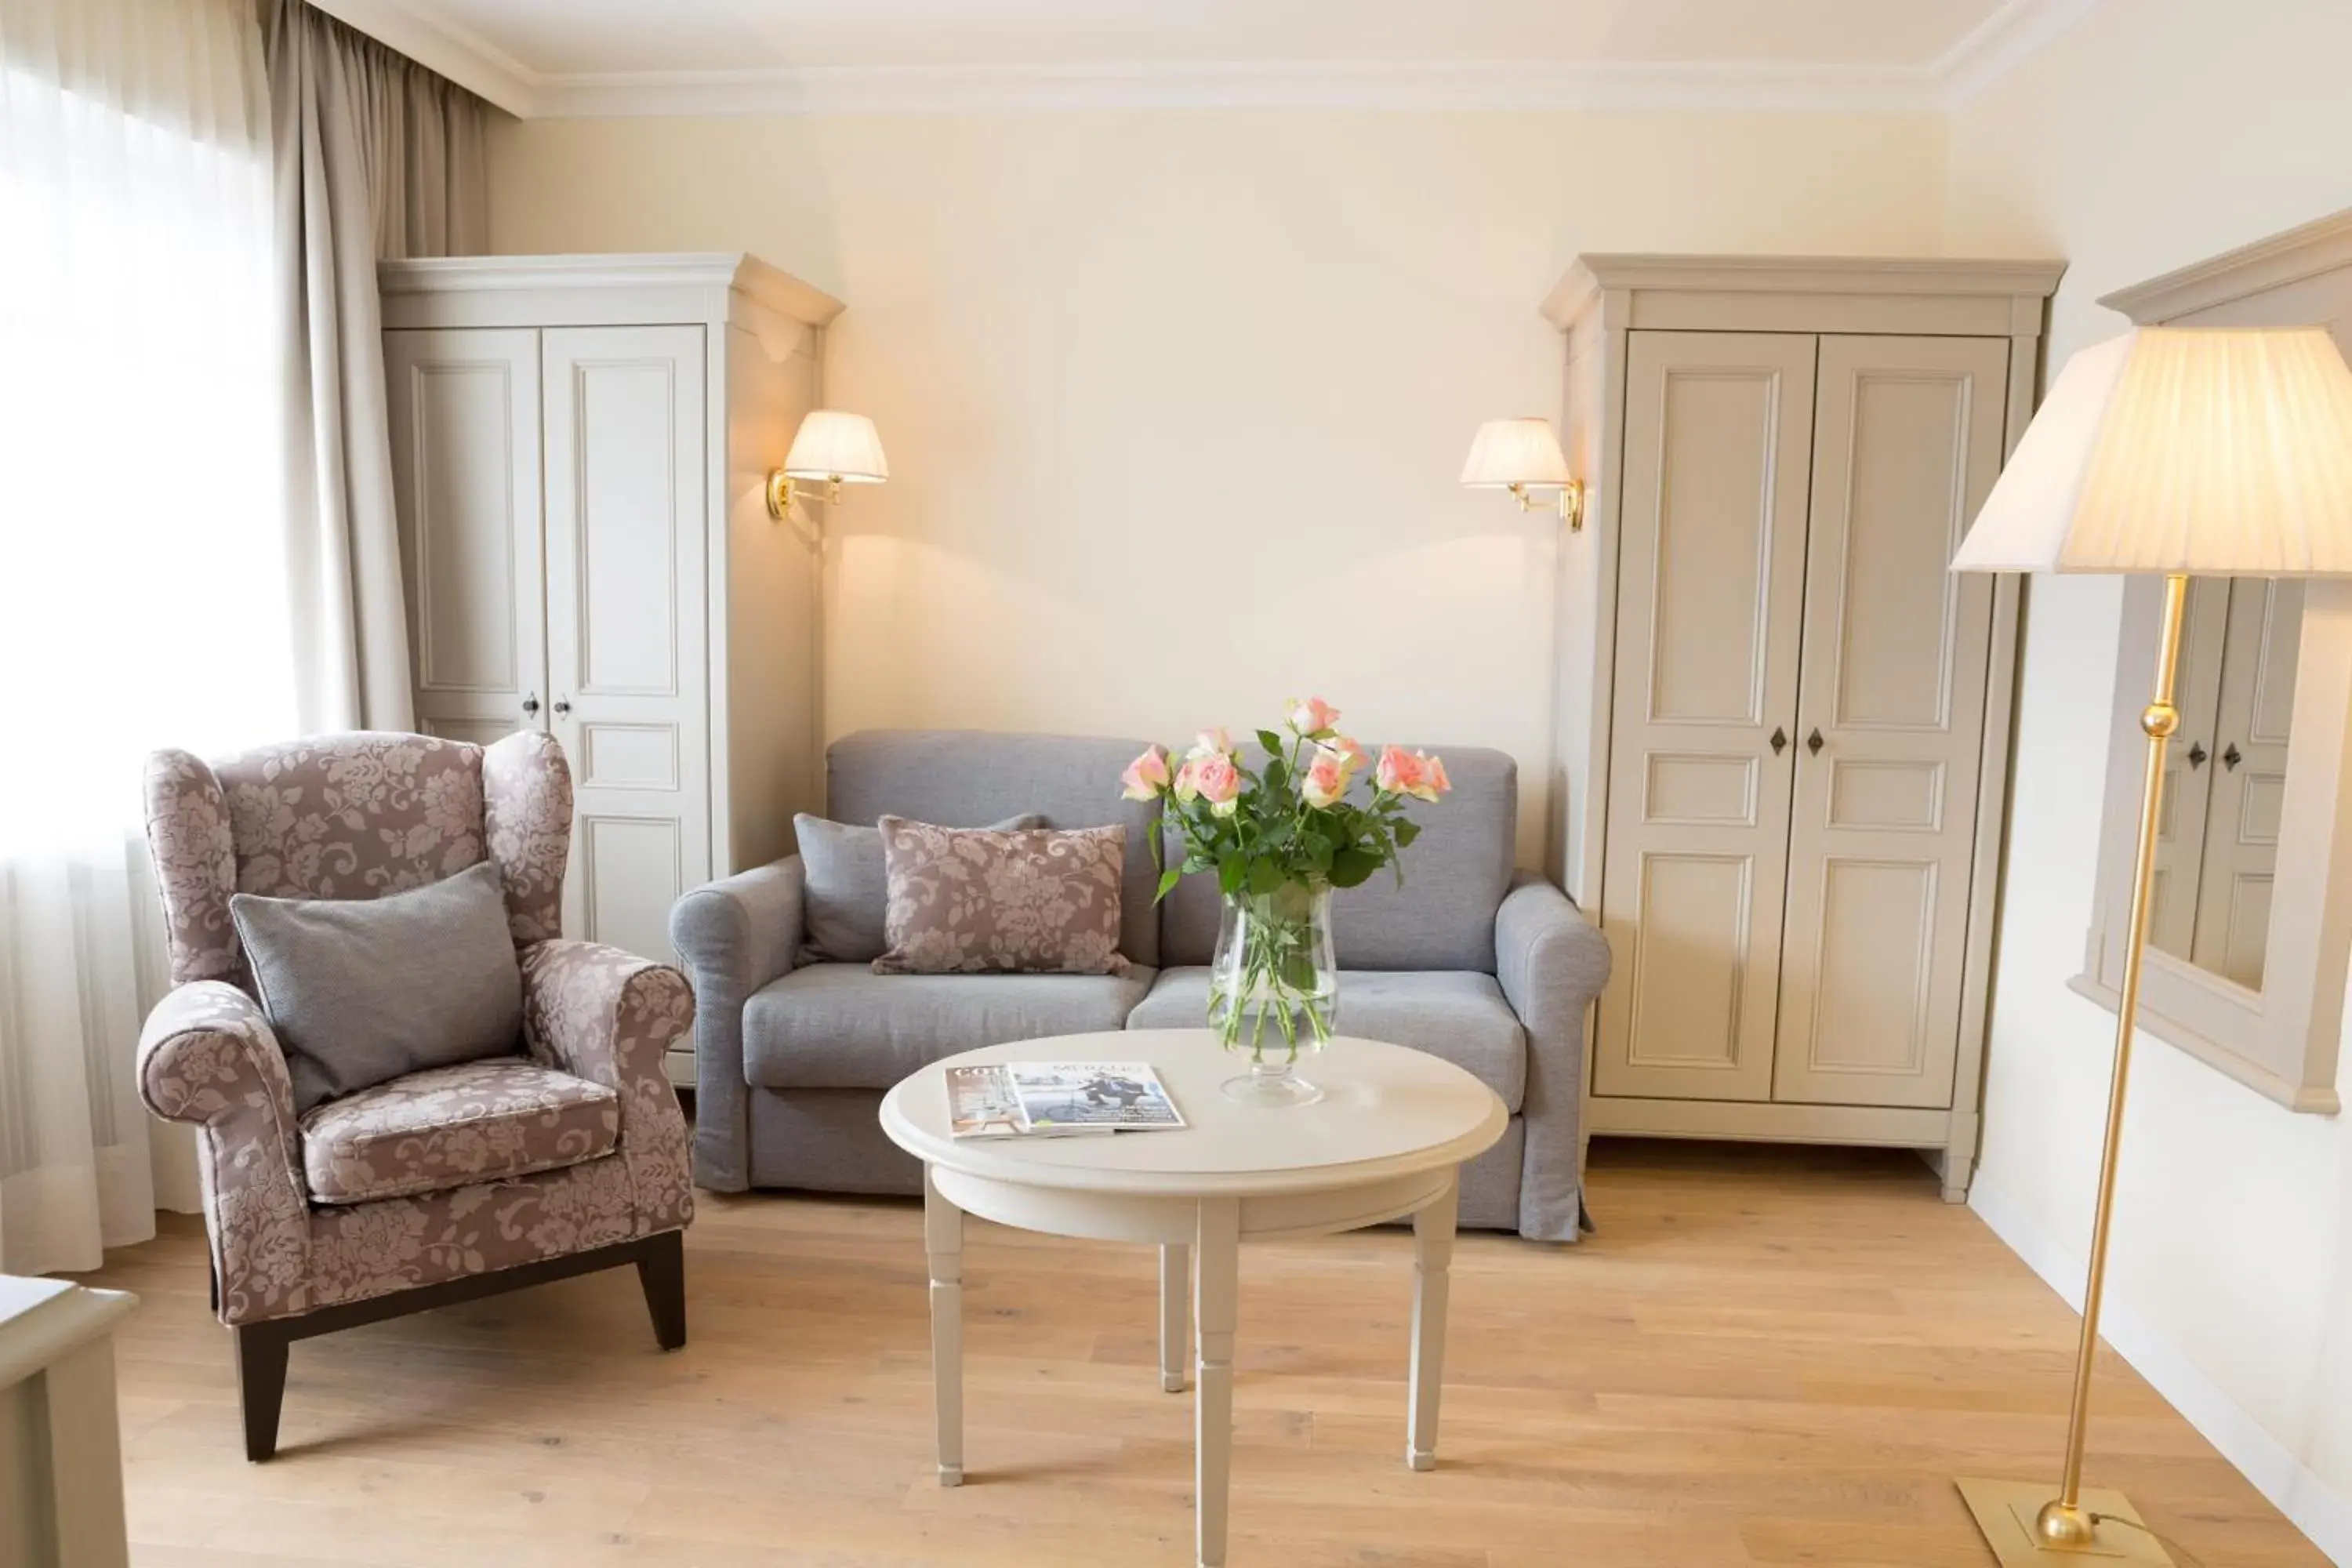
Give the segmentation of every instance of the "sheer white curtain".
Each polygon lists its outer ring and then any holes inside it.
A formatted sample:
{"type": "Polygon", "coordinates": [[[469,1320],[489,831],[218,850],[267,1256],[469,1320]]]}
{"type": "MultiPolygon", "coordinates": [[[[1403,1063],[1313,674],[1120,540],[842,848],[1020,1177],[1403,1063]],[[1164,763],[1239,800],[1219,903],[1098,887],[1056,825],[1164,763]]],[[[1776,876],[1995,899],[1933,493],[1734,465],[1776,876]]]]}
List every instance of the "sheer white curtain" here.
{"type": "Polygon", "coordinates": [[[142,1014],[162,990],[160,932],[141,838],[142,758],[158,744],[214,752],[295,732],[279,460],[281,382],[272,288],[270,150],[261,38],[251,0],[0,0],[0,1272],[95,1268],[102,1248],[152,1236],[157,1195],[148,1119],[135,1098],[131,1062],[142,1014]]]}

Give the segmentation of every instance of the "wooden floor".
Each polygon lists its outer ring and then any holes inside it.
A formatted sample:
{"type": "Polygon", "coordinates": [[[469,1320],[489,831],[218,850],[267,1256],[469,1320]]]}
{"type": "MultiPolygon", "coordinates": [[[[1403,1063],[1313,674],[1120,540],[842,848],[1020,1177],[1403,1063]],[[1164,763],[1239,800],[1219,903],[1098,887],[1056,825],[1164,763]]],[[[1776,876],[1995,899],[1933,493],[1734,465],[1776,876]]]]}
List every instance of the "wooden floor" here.
{"type": "MultiPolygon", "coordinates": [[[[279,1459],[256,1468],[241,1459],[227,1336],[207,1316],[201,1229],[183,1219],[93,1279],[144,1298],[119,1342],[133,1562],[150,1568],[345,1563],[578,1568],[625,1563],[895,1568],[964,1563],[1150,1567],[1190,1563],[1191,1398],[1159,1393],[1154,1373],[1154,1259],[1147,1250],[1030,1237],[974,1222],[967,1253],[970,1485],[942,1491],[932,1481],[923,1260],[913,1204],[708,1196],[688,1241],[691,1343],[656,1352],[632,1274],[606,1274],[296,1345],[279,1459]]],[[[1416,1476],[1402,1465],[1410,1239],[1399,1231],[1246,1249],[1243,1259],[1232,1563],[1238,1568],[1827,1564],[1926,1568],[1990,1563],[1948,1478],[2046,1473],[2061,1441],[2074,1315],[1909,1155],[1603,1144],[1595,1149],[1591,1196],[1602,1233],[1573,1250],[1466,1234],[1457,1253],[1440,1468],[1416,1476]]],[[[2189,1563],[2259,1568],[2325,1560],[2119,1362],[2102,1368],[2091,1480],[2124,1488],[2189,1563]]]]}

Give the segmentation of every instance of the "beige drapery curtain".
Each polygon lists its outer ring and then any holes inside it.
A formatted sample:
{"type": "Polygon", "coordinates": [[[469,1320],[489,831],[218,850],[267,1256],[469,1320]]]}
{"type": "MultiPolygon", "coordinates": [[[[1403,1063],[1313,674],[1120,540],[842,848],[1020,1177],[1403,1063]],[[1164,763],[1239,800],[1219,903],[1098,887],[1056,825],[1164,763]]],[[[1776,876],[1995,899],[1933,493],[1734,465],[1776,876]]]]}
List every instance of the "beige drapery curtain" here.
{"type": "Polygon", "coordinates": [[[413,727],[410,655],[392,485],[376,264],[378,258],[475,254],[487,248],[486,105],[471,93],[297,0],[259,0],[276,168],[277,254],[288,348],[287,522],[298,710],[304,731],[413,727]]]}

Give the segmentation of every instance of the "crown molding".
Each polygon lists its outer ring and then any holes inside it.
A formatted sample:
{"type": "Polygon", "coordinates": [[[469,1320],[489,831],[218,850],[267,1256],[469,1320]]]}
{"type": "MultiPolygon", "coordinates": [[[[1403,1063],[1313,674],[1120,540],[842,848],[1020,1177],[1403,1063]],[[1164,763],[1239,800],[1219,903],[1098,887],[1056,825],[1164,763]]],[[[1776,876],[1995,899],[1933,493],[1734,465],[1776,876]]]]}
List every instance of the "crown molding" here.
{"type": "Polygon", "coordinates": [[[2159,324],[2352,266],[2352,209],[2347,209],[2100,297],[2096,303],[2124,314],[2137,325],[2159,324]]]}
{"type": "Polygon", "coordinates": [[[1928,68],[1941,88],[1942,107],[1952,110],[1967,103],[2097,9],[2105,0],[2006,0],[2001,6],[1938,58],[1928,68]]]}
{"type": "Polygon", "coordinates": [[[1941,95],[1927,71],[1905,68],[1641,64],[1586,66],[1498,62],[1452,62],[1404,65],[1340,62],[1249,62],[959,67],[851,67],[564,76],[543,79],[539,113],[557,118],[698,114],[881,114],[1193,109],[1361,109],[1506,111],[1650,109],[1910,113],[1939,110],[1941,95]]]}
{"type": "Polygon", "coordinates": [[[1230,61],[1059,65],[826,67],[565,74],[539,74],[422,0],[315,0],[322,8],[520,118],[946,113],[1190,109],[1368,109],[1507,111],[1673,110],[1698,111],[1938,114],[1967,101],[2097,7],[2105,0],[2011,0],[1933,62],[1920,67],[1797,64],[1450,62],[1411,63],[1230,61]]]}
{"type": "Polygon", "coordinates": [[[378,262],[379,287],[384,297],[449,292],[536,291],[583,287],[595,289],[710,287],[729,289],[793,321],[814,326],[825,326],[845,309],[844,302],[752,256],[740,252],[510,255],[389,259],[378,262]]]}
{"type": "Polygon", "coordinates": [[[310,0],[315,6],[520,119],[535,118],[543,112],[541,93],[544,78],[477,34],[418,0],[310,0]]]}

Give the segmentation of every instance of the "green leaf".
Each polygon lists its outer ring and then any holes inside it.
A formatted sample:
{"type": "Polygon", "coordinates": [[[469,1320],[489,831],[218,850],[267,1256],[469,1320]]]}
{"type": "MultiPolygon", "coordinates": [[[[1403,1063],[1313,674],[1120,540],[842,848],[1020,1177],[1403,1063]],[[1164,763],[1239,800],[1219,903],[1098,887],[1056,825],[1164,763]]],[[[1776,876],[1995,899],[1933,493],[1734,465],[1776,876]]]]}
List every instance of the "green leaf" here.
{"type": "Polygon", "coordinates": [[[1220,890],[1224,896],[1230,897],[1239,892],[1244,886],[1247,874],[1247,865],[1238,852],[1229,852],[1219,859],[1218,869],[1220,890]]]}
{"type": "Polygon", "coordinates": [[[1365,882],[1380,867],[1380,859],[1374,855],[1352,847],[1338,851],[1333,857],[1328,874],[1333,886],[1339,888],[1351,888],[1365,882]]]}
{"type": "Polygon", "coordinates": [[[1262,895],[1270,894],[1282,885],[1285,879],[1283,869],[1278,862],[1269,859],[1260,859],[1251,865],[1248,871],[1247,882],[1251,892],[1262,895]]]}
{"type": "Polygon", "coordinates": [[[1180,868],[1169,868],[1160,878],[1154,900],[1155,903],[1164,900],[1178,885],[1183,873],[1180,868]]]}
{"type": "Polygon", "coordinates": [[[1420,836],[1421,826],[1410,820],[1401,820],[1394,825],[1393,833],[1395,841],[1400,848],[1408,847],[1420,836]]]}
{"type": "Polygon", "coordinates": [[[1255,733],[1260,745],[1270,754],[1277,758],[1281,757],[1286,750],[1285,742],[1278,733],[1269,729],[1260,729],[1255,733]]]}

